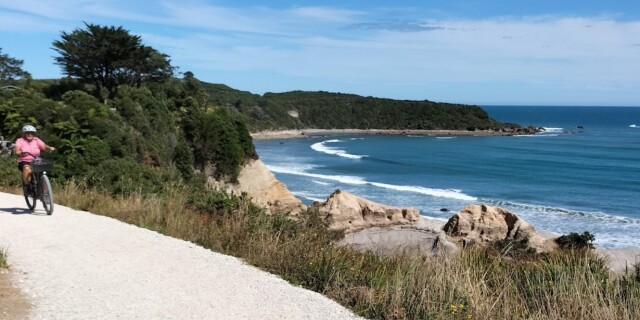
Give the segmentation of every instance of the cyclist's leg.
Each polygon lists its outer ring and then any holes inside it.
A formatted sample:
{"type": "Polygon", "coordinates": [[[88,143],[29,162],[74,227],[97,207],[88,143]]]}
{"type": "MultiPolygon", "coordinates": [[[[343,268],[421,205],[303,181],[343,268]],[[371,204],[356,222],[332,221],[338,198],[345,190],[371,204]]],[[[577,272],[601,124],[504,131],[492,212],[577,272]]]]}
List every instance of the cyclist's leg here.
{"type": "Polygon", "coordinates": [[[29,162],[20,162],[18,167],[22,171],[23,187],[23,192],[26,194],[33,194],[34,190],[33,191],[34,188],[31,183],[32,177],[32,173],[31,175],[32,170],[31,166],[29,162]]]}
{"type": "Polygon", "coordinates": [[[32,169],[30,165],[25,165],[23,168],[23,181],[28,185],[30,184],[32,179],[32,174],[31,176],[32,169]]]}

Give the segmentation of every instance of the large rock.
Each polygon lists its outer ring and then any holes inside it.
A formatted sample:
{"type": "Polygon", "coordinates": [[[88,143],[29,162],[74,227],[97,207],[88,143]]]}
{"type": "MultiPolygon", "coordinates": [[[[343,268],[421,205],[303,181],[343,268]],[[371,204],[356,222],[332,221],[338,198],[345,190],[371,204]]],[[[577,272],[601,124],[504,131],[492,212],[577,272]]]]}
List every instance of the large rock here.
{"type": "Polygon", "coordinates": [[[540,235],[531,224],[505,209],[483,205],[469,205],[456,214],[452,216],[442,229],[455,242],[464,247],[475,244],[485,244],[499,240],[520,240],[527,239],[530,247],[539,252],[545,252],[553,250],[558,247],[552,239],[547,239],[540,235]]]}
{"type": "Polygon", "coordinates": [[[362,251],[371,251],[377,254],[388,256],[401,254],[414,255],[420,255],[429,257],[437,255],[450,255],[459,251],[458,246],[449,240],[447,236],[441,229],[445,222],[428,218],[421,216],[417,224],[405,225],[396,225],[388,227],[373,227],[360,230],[346,234],[341,243],[362,251]]]}
{"type": "Polygon", "coordinates": [[[388,206],[373,202],[356,196],[347,192],[337,190],[329,196],[326,202],[322,203],[317,202],[313,205],[318,209],[320,213],[325,215],[331,229],[344,229],[347,233],[365,228],[387,226],[399,224],[416,224],[420,216],[419,211],[413,208],[404,208],[388,206]]]}
{"type": "Polygon", "coordinates": [[[243,166],[237,179],[238,182],[233,184],[216,182],[212,179],[208,180],[211,186],[224,189],[235,194],[245,193],[251,197],[254,203],[265,208],[271,213],[280,212],[295,214],[307,209],[305,205],[291,193],[283,183],[276,179],[273,173],[269,171],[262,161],[258,160],[252,160],[243,166]]]}

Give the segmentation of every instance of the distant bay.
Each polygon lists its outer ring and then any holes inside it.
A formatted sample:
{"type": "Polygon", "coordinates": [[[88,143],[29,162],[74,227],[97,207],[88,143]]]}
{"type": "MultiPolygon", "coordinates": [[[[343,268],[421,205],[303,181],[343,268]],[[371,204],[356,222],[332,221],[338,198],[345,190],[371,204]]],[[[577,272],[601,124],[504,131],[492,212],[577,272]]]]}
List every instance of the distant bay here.
{"type": "Polygon", "coordinates": [[[254,141],[262,160],[290,190],[304,202],[322,201],[337,188],[345,190],[374,201],[392,205],[417,207],[426,217],[446,219],[469,203],[482,203],[503,207],[523,217],[537,228],[561,234],[588,231],[596,234],[596,243],[603,247],[640,247],[640,209],[640,127],[640,108],[626,107],[549,107],[527,106],[484,106],[490,116],[500,121],[545,127],[546,131],[534,136],[416,136],[412,135],[374,136],[369,135],[311,136],[299,139],[254,141]]]}

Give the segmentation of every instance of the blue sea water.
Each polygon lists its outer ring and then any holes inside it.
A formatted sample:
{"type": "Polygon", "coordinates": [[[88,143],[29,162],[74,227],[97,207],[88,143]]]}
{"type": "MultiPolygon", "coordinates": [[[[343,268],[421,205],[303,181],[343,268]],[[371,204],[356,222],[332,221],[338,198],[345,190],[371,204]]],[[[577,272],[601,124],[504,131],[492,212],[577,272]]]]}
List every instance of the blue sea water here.
{"type": "Polygon", "coordinates": [[[640,247],[640,108],[628,107],[545,107],[523,106],[485,106],[491,117],[501,121],[545,127],[547,131],[533,136],[485,137],[476,136],[436,137],[402,135],[394,136],[313,136],[299,139],[254,141],[260,158],[291,191],[304,202],[322,201],[337,188],[377,202],[391,205],[416,207],[426,217],[447,219],[468,204],[485,204],[503,207],[519,215],[539,229],[561,234],[588,231],[596,235],[596,244],[603,247],[640,247]]]}

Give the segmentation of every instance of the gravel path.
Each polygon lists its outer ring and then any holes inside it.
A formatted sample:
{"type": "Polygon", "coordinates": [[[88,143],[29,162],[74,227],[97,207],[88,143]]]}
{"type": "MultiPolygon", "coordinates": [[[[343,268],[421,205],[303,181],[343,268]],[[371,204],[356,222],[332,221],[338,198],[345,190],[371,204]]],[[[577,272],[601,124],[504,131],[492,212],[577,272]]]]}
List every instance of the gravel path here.
{"type": "Polygon", "coordinates": [[[8,248],[8,257],[15,282],[34,304],[31,319],[357,319],[352,313],[333,301],[317,293],[293,286],[275,276],[248,265],[236,258],[213,252],[188,242],[172,238],[109,218],[58,206],[52,216],[46,216],[40,203],[35,213],[27,212],[23,196],[0,193],[0,248],[8,248]]]}

